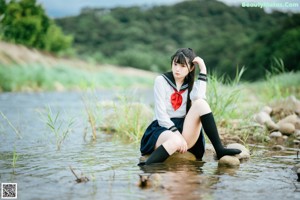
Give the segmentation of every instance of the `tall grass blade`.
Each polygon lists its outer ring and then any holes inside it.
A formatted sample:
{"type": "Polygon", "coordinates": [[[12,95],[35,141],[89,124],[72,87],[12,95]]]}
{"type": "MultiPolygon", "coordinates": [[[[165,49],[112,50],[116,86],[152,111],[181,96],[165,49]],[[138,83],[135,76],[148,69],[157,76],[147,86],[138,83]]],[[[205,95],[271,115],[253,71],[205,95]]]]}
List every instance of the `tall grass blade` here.
{"type": "Polygon", "coordinates": [[[10,121],[2,112],[1,110],[0,113],[5,120],[6,120],[9,125],[14,131],[16,135],[17,135],[20,140],[22,137],[20,133],[13,125],[10,121]]]}

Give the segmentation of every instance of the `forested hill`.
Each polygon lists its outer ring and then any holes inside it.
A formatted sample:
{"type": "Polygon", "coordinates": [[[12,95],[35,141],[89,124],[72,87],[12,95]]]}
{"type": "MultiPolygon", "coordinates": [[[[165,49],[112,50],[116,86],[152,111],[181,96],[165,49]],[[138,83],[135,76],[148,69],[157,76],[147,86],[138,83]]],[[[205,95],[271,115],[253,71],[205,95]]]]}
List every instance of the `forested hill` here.
{"type": "Polygon", "coordinates": [[[231,7],[215,0],[205,1],[186,1],[170,6],[158,6],[149,8],[141,7],[118,8],[108,9],[96,8],[92,9],[84,8],[79,16],[56,19],[56,23],[68,34],[74,34],[74,45],[81,56],[91,56],[99,62],[103,62],[157,71],[170,70],[170,57],[178,47],[191,47],[205,60],[209,69],[216,71],[220,74],[227,74],[232,77],[236,71],[236,67],[246,66],[247,70],[244,75],[244,79],[253,80],[264,77],[265,71],[275,65],[282,59],[287,70],[300,70],[300,15],[277,12],[265,13],[261,8],[253,8],[231,7]]]}

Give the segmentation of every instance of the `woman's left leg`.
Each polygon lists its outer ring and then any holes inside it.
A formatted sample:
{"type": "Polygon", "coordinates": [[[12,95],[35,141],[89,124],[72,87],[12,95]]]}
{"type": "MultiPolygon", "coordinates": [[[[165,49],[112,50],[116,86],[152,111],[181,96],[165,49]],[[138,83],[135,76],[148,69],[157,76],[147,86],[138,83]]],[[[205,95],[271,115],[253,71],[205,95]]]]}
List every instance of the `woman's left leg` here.
{"type": "Polygon", "coordinates": [[[206,134],[210,140],[216,151],[217,157],[219,159],[226,155],[232,155],[239,154],[241,151],[237,149],[228,149],[224,148],[220,139],[214,118],[209,105],[204,99],[199,99],[194,101],[185,119],[182,134],[186,141],[189,149],[196,143],[199,136],[200,128],[202,124],[204,130],[206,134]]]}
{"type": "Polygon", "coordinates": [[[187,114],[184,122],[182,134],[186,141],[189,149],[194,146],[198,139],[200,134],[200,130],[202,126],[200,118],[200,116],[208,113],[212,111],[211,110],[208,104],[203,103],[202,101],[206,101],[201,99],[202,100],[197,100],[200,102],[194,102],[189,110],[189,111],[187,114]]]}

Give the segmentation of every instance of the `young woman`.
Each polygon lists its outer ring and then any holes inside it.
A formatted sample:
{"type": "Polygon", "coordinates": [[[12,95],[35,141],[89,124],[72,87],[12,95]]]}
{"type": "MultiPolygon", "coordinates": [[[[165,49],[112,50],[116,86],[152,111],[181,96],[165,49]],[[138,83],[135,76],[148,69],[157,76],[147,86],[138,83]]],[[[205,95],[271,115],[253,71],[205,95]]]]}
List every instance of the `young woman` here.
{"type": "Polygon", "coordinates": [[[197,56],[191,48],[182,48],[177,50],[175,54],[171,57],[171,61],[172,71],[163,74],[157,77],[155,81],[154,87],[155,119],[147,128],[142,138],[140,150],[142,155],[151,154],[145,162],[139,163],[139,165],[145,165],[162,162],[175,152],[185,153],[186,151],[190,151],[195,155],[197,159],[202,159],[205,150],[204,145],[204,138],[202,132],[202,127],[213,145],[218,159],[226,155],[232,155],[239,154],[241,151],[237,149],[228,149],[224,148],[221,142],[211,109],[206,100],[206,84],[207,80],[205,63],[201,58],[197,56]],[[194,84],[195,66],[198,65],[200,70],[198,79],[194,84]]]}

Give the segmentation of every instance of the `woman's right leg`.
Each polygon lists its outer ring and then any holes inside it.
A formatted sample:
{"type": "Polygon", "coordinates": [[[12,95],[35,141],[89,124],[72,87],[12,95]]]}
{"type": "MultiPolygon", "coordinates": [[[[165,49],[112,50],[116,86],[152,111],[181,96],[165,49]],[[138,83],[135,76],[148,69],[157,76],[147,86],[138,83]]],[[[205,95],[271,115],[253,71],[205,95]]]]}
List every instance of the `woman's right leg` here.
{"type": "Polygon", "coordinates": [[[159,163],[165,161],[168,157],[174,153],[180,148],[181,140],[183,139],[181,135],[180,136],[170,131],[164,131],[159,136],[155,146],[155,150],[154,150],[146,161],[145,163],[146,165],[154,163],[159,163]]]}
{"type": "Polygon", "coordinates": [[[175,132],[169,131],[168,130],[163,132],[162,132],[158,138],[157,142],[156,143],[155,148],[156,150],[159,146],[163,145],[167,152],[171,155],[177,151],[180,146],[181,142],[181,139],[184,139],[181,135],[179,136],[174,133],[175,132]],[[181,137],[183,138],[180,138],[181,137]]]}

